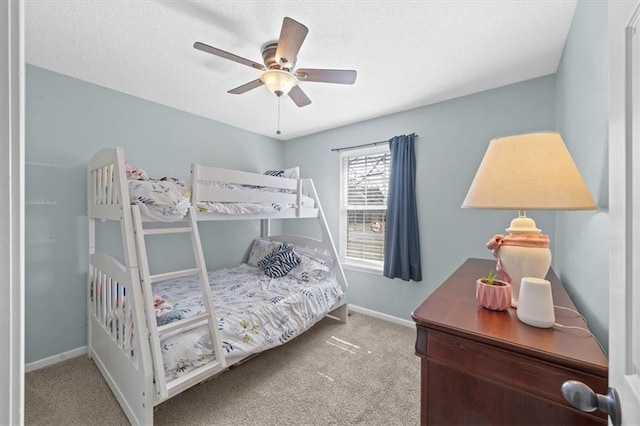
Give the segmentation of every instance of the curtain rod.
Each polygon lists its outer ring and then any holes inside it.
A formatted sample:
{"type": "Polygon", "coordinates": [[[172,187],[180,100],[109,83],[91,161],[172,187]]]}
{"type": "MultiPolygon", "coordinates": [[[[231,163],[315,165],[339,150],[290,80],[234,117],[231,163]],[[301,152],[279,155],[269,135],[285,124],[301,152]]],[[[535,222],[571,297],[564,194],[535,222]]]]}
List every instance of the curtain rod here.
{"type": "MultiPolygon", "coordinates": [[[[380,141],[369,143],[351,146],[348,147],[334,148],[330,150],[333,151],[339,152],[344,150],[348,150],[358,148],[370,146],[375,146],[381,144],[388,143],[389,141],[387,140],[383,140],[385,141],[380,141]]],[[[418,135],[419,134],[413,133],[409,135],[414,135],[417,139],[418,135]]]]}

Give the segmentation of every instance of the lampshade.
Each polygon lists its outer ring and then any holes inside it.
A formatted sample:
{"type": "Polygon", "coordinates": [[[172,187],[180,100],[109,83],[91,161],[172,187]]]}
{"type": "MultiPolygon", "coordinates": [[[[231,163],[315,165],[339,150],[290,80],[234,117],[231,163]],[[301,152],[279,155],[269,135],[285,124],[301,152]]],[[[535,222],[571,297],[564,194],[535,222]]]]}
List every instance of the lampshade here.
{"type": "Polygon", "coordinates": [[[463,208],[477,208],[523,210],[541,209],[564,210],[595,210],[596,205],[560,134],[556,132],[544,132],[497,138],[491,141],[462,205],[463,208]]]}
{"type": "Polygon", "coordinates": [[[283,70],[275,69],[264,71],[261,77],[261,81],[265,84],[270,91],[278,96],[288,94],[291,89],[298,84],[298,79],[291,73],[283,70]]]}
{"type": "Polygon", "coordinates": [[[497,260],[497,269],[512,286],[512,306],[517,308],[521,281],[528,277],[544,279],[551,264],[551,252],[549,248],[549,238],[538,229],[533,219],[526,217],[525,210],[545,209],[558,210],[593,210],[596,205],[560,134],[556,132],[541,132],[493,139],[490,143],[463,202],[462,208],[507,209],[518,210],[519,214],[507,229],[508,235],[496,235],[487,243],[497,260]]]}

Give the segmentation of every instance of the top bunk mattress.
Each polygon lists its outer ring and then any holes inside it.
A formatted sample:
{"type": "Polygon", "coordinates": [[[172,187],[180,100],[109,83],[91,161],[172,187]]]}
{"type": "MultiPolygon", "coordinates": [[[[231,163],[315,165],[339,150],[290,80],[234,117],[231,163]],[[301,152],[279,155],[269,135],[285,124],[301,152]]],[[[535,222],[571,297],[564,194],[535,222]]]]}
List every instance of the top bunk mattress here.
{"type": "MultiPolygon", "coordinates": [[[[126,169],[130,202],[139,206],[143,219],[155,221],[168,222],[181,220],[187,213],[192,204],[192,187],[184,181],[174,177],[150,178],[143,170],[132,167],[127,164],[126,169]]],[[[280,189],[267,186],[234,184],[226,182],[196,179],[197,187],[219,190],[225,193],[236,191],[265,194],[267,201],[249,202],[209,201],[198,201],[195,206],[199,213],[215,213],[227,215],[238,215],[267,214],[280,212],[297,207],[295,203],[281,201],[281,194],[295,194],[296,190],[286,189],[280,189]]],[[[299,174],[298,168],[283,170],[279,176],[276,171],[265,171],[265,178],[276,177],[282,177],[290,179],[299,179],[299,174]],[[296,170],[295,174],[288,170],[296,170]]],[[[315,208],[314,198],[301,194],[300,201],[300,208],[315,208]]]]}
{"type": "MultiPolygon", "coordinates": [[[[177,221],[183,219],[191,206],[190,196],[191,192],[190,186],[183,181],[172,178],[162,178],[162,179],[128,180],[130,202],[139,206],[144,219],[165,222],[177,221]]],[[[201,201],[195,206],[200,213],[216,213],[232,215],[255,214],[266,214],[284,211],[296,207],[296,204],[273,202],[227,202],[201,201]]],[[[224,189],[260,192],[273,192],[270,188],[250,187],[218,182],[211,182],[207,185],[224,189]]],[[[301,199],[302,208],[315,208],[315,201],[310,197],[302,194],[301,199]]]]}

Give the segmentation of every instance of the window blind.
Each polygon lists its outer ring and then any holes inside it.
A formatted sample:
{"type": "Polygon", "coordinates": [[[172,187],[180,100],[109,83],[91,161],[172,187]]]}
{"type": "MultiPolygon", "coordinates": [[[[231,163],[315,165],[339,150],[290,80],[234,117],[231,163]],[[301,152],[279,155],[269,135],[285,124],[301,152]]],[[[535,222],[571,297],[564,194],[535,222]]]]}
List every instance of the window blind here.
{"type": "Polygon", "coordinates": [[[342,153],[342,193],[343,221],[342,246],[343,256],[353,259],[378,262],[382,263],[384,259],[384,234],[386,223],[386,216],[388,185],[390,174],[390,154],[387,146],[383,146],[356,153],[342,153]]]}

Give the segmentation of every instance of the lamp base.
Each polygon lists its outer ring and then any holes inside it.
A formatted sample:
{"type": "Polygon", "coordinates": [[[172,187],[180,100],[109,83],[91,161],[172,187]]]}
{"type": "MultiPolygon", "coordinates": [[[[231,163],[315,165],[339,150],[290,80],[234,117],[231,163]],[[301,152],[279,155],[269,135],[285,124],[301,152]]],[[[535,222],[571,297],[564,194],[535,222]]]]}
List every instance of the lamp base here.
{"type": "Polygon", "coordinates": [[[510,233],[504,240],[498,251],[502,268],[511,276],[512,294],[512,307],[517,308],[522,277],[530,277],[544,279],[551,265],[551,252],[548,246],[548,238],[542,235],[541,230],[537,228],[534,220],[522,215],[513,220],[510,227],[506,231],[510,233]]]}
{"type": "Polygon", "coordinates": [[[499,249],[499,254],[503,269],[511,276],[512,296],[512,307],[517,308],[519,297],[522,277],[529,277],[545,279],[551,264],[551,253],[549,248],[527,247],[504,245],[499,249]]]}

